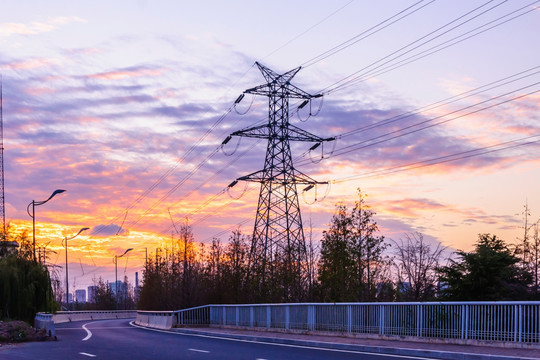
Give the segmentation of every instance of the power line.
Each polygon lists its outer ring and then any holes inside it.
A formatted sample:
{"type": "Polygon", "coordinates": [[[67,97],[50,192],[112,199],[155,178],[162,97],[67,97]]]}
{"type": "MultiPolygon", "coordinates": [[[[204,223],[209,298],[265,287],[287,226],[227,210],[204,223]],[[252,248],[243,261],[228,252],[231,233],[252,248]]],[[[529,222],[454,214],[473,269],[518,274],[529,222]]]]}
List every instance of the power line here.
{"type": "MultiPolygon", "coordinates": [[[[386,142],[436,126],[452,121],[496,107],[534,94],[540,92],[540,90],[537,90],[508,99],[499,102],[467,113],[433,123],[435,121],[443,118],[449,115],[457,113],[462,111],[494,100],[510,94],[514,92],[538,85],[540,82],[537,82],[514,91],[501,95],[486,100],[460,109],[455,111],[413,124],[400,129],[383,134],[363,141],[358,143],[347,146],[335,151],[332,155],[326,158],[334,157],[346,154],[386,142]],[[425,124],[425,126],[392,136],[391,135],[425,124]],[[387,136],[390,136],[389,138],[381,139],[387,136]]],[[[299,163],[302,164],[306,163],[306,160],[299,163]]]]}
{"type": "Polygon", "coordinates": [[[425,1],[426,0],[421,0],[399,12],[351,38],[332,48],[303,63],[301,66],[305,68],[314,65],[319,62],[346,49],[359,42],[371,36],[401,20],[413,14],[437,0],[433,0],[414,10],[415,6],[425,1]],[[391,22],[389,21],[397,17],[402,14],[405,14],[391,22]],[[381,26],[388,22],[390,22],[384,26],[381,26]]]}
{"type": "MultiPolygon", "coordinates": [[[[514,20],[538,9],[538,7],[531,8],[531,6],[539,2],[539,0],[537,0],[520,8],[495,19],[455,37],[433,46],[427,49],[392,64],[389,61],[387,66],[381,65],[362,74],[353,77],[346,82],[333,88],[327,87],[325,93],[328,94],[346,89],[356,84],[397,69],[453,46],[514,20]],[[525,9],[527,10],[519,14],[511,16],[525,9]]],[[[361,71],[361,70],[333,84],[334,85],[344,80],[361,71]]],[[[396,60],[400,57],[395,57],[396,60]]]]}
{"type": "Polygon", "coordinates": [[[347,137],[363,131],[368,130],[387,125],[423,112],[433,110],[456,102],[470,97],[479,95],[486,92],[527,78],[540,73],[540,70],[530,73],[532,71],[540,69],[540,66],[536,66],[503,78],[478,87],[444,99],[419,108],[415,109],[376,123],[348,131],[335,137],[342,138],[347,137]]]}
{"type": "Polygon", "coordinates": [[[393,167],[366,172],[362,174],[339,178],[332,181],[332,183],[338,183],[356,180],[362,178],[379,176],[391,174],[446,163],[465,159],[488,154],[524,146],[540,143],[540,134],[534,135],[500,143],[447,155],[410,163],[393,167]],[[532,141],[535,138],[539,139],[532,141]],[[526,140],[526,142],[521,142],[526,140]]]}
{"type": "MultiPolygon", "coordinates": [[[[391,124],[409,118],[422,112],[433,110],[441,107],[446,106],[461,100],[482,94],[488,91],[531,77],[540,73],[540,66],[536,66],[505,77],[464,92],[406,112],[378,122],[360,127],[340,134],[336,135],[336,139],[340,139],[351,136],[364,131],[370,130],[391,124]]],[[[296,158],[295,161],[304,157],[311,152],[311,150],[307,150],[296,158]]],[[[471,107],[479,104],[470,105],[471,107]]],[[[335,149],[330,152],[333,154],[335,149]]],[[[366,140],[367,142],[374,139],[366,140]]],[[[444,116],[451,114],[447,113],[444,116]]],[[[466,109],[465,107],[460,110],[466,109]]],[[[335,147],[336,142],[334,142],[335,147]]]]}
{"type": "Polygon", "coordinates": [[[291,43],[304,35],[333,16],[354,2],[354,0],[350,0],[349,2],[342,6],[337,9],[319,21],[291,39],[271,52],[267,55],[260,60],[264,60],[285,47],[291,43]]]}
{"type": "Polygon", "coordinates": [[[335,91],[341,87],[346,83],[356,79],[355,75],[359,74],[382,62],[383,63],[368,71],[373,71],[381,67],[428,43],[433,41],[447,33],[452,31],[458,28],[480,16],[492,10],[509,0],[505,0],[479,13],[470,18],[431,38],[429,37],[458,21],[472,14],[496,0],[490,0],[485,3],[471,10],[440,27],[419,38],[381,58],[377,60],[357,71],[321,90],[322,93],[330,93],[335,91]],[[425,39],[430,38],[411,48],[410,47],[425,39]],[[398,54],[405,50],[402,54],[398,54]],[[389,58],[389,60],[383,61],[389,58]]]}

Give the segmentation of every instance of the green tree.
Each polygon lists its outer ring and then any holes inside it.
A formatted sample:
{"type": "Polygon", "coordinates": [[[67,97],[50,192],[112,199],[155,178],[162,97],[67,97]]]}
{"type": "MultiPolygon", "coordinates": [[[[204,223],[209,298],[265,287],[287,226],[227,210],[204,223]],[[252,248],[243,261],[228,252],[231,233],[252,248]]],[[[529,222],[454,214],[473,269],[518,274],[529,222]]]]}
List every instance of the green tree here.
{"type": "Polygon", "coordinates": [[[354,300],[353,296],[352,285],[354,281],[355,267],[354,261],[350,247],[352,220],[345,205],[339,203],[336,207],[336,211],[331,220],[330,229],[323,231],[323,238],[321,242],[321,251],[319,263],[319,281],[322,294],[322,300],[336,302],[354,300]]]}
{"type": "Polygon", "coordinates": [[[94,305],[96,310],[116,310],[116,299],[114,294],[110,286],[100,277],[97,280],[93,278],[94,286],[96,286],[94,301],[96,303],[94,305]]]}
{"type": "Polygon", "coordinates": [[[371,301],[375,300],[377,292],[377,282],[381,280],[380,276],[389,263],[384,254],[384,250],[389,246],[385,242],[383,236],[375,236],[379,230],[376,222],[373,218],[376,213],[366,204],[366,196],[358,188],[358,199],[351,214],[352,221],[351,238],[351,245],[352,257],[355,264],[356,272],[356,283],[354,287],[356,290],[356,301],[371,301]]]}
{"type": "Polygon", "coordinates": [[[520,259],[514,256],[504,241],[491,234],[480,234],[474,250],[470,252],[458,251],[459,260],[450,260],[450,264],[439,269],[439,280],[443,285],[440,293],[441,297],[450,300],[472,301],[519,300],[528,299],[529,293],[528,287],[532,282],[532,277],[529,272],[518,265],[520,259]]]}
{"type": "Polygon", "coordinates": [[[382,275],[388,267],[388,261],[384,255],[384,251],[388,246],[382,236],[376,236],[378,229],[377,225],[373,218],[375,214],[366,203],[364,194],[358,189],[359,198],[354,207],[349,213],[345,204],[337,204],[329,229],[323,232],[319,264],[318,275],[321,296],[324,301],[376,301],[377,289],[377,284],[383,282],[382,275]]]}
{"type": "Polygon", "coordinates": [[[0,259],[0,318],[10,318],[23,320],[32,323],[36,313],[42,311],[49,311],[56,310],[58,306],[54,301],[50,284],[49,273],[46,267],[41,264],[34,261],[31,244],[26,233],[15,236],[7,235],[8,241],[18,241],[20,250],[16,253],[5,254],[0,259]]]}

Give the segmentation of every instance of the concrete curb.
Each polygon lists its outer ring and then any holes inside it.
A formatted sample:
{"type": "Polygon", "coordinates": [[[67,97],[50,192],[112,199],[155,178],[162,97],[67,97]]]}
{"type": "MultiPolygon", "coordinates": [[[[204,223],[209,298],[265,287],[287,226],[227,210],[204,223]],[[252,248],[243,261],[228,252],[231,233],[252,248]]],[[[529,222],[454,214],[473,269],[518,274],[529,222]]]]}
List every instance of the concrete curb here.
{"type": "Polygon", "coordinates": [[[381,346],[373,346],[314,341],[310,340],[290,339],[260,336],[228,334],[189,329],[171,329],[171,331],[177,332],[185,334],[210,336],[238,340],[254,341],[270,343],[293,345],[320,348],[324,348],[338,350],[355,351],[379,354],[397,355],[428,358],[446,360],[539,360],[535,358],[521,357],[516,357],[488,354],[467,353],[405,348],[381,346]]]}

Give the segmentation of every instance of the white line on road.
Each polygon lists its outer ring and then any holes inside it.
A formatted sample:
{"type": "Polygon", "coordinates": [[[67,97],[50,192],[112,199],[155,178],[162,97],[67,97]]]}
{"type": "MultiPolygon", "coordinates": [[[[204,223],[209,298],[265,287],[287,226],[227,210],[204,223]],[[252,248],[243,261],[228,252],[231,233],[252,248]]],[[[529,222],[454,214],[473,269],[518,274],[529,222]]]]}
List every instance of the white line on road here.
{"type": "Polygon", "coordinates": [[[210,351],[198,349],[189,348],[188,350],[190,351],[204,353],[210,353],[210,351]]]}
{"type": "Polygon", "coordinates": [[[96,357],[96,355],[82,352],[78,353],[85,356],[93,357],[96,357]]]}
{"type": "Polygon", "coordinates": [[[134,327],[149,331],[159,332],[164,333],[182,336],[188,336],[224,340],[228,341],[250,343],[263,344],[280,347],[286,347],[308,349],[320,351],[358,354],[367,355],[373,355],[382,357],[407,359],[422,360],[435,360],[436,358],[421,356],[417,356],[393,354],[378,353],[356,350],[332,349],[331,348],[317,347],[302,345],[284,344],[261,341],[238,339],[229,338],[211,335],[181,333],[149,328],[138,325],[132,321],[128,323],[134,327]]]}
{"type": "Polygon", "coordinates": [[[87,336],[86,337],[82,339],[82,341],[86,341],[90,339],[92,336],[92,335],[91,331],[86,328],[86,325],[90,323],[88,323],[83,325],[82,324],[82,328],[87,332],[87,336]]]}

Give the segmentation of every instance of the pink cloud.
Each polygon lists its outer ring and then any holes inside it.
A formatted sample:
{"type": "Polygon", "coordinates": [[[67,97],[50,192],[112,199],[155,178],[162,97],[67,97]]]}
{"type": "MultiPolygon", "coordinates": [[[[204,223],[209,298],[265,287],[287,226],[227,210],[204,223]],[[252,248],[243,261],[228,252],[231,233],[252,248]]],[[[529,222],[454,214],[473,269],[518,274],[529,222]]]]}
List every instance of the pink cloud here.
{"type": "Polygon", "coordinates": [[[36,58],[4,64],[3,66],[13,70],[27,70],[41,68],[57,64],[59,60],[48,58],[36,58]]]}
{"type": "Polygon", "coordinates": [[[129,78],[148,76],[158,76],[164,73],[167,70],[163,68],[156,69],[141,68],[137,69],[128,70],[130,69],[123,70],[106,72],[90,75],[89,78],[96,79],[113,80],[117,80],[129,78]]]}
{"type": "Polygon", "coordinates": [[[75,22],[84,22],[84,20],[78,17],[74,16],[63,16],[59,17],[56,17],[43,22],[32,22],[28,24],[22,23],[6,23],[0,24],[0,36],[8,37],[14,35],[37,35],[43,33],[52,31],[63,25],[75,22]]]}

